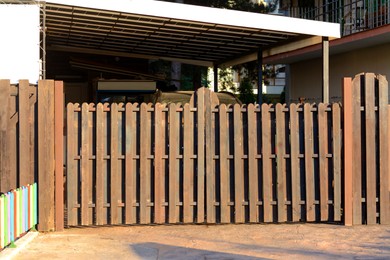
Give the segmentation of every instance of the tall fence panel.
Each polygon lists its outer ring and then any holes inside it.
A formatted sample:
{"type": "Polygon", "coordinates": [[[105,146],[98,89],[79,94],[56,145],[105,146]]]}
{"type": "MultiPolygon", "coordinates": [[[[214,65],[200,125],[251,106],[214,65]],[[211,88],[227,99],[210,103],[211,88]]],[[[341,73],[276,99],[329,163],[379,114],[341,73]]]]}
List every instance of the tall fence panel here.
{"type": "Polygon", "coordinates": [[[67,104],[67,151],[66,155],[67,177],[67,226],[85,225],[172,223],[250,223],[313,221],[341,221],[341,108],[339,104],[307,104],[247,106],[219,104],[218,98],[209,90],[203,88],[196,91],[189,104],[154,105],[150,104],[67,104]]]}
{"type": "Polygon", "coordinates": [[[389,150],[390,152],[389,141],[390,136],[389,129],[389,96],[388,82],[384,76],[378,75],[372,73],[358,74],[354,79],[344,79],[344,86],[345,98],[344,105],[345,112],[344,116],[351,119],[345,122],[346,128],[352,132],[350,133],[345,132],[345,154],[350,156],[345,158],[345,174],[349,178],[345,181],[351,184],[345,198],[346,206],[352,210],[348,212],[348,224],[390,224],[389,187],[389,150]],[[346,102],[351,99],[353,102],[346,102]]]}

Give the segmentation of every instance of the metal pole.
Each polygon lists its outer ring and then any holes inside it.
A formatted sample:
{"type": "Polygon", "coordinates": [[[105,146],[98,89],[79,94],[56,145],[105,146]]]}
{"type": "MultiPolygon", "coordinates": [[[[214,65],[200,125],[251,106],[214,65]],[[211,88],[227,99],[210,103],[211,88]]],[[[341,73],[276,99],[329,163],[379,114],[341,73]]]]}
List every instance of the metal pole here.
{"type": "Polygon", "coordinates": [[[218,65],[214,65],[213,69],[214,73],[214,92],[218,92],[218,65]]]}
{"type": "Polygon", "coordinates": [[[322,40],[322,48],[323,64],[322,68],[323,68],[323,93],[322,102],[325,103],[329,103],[329,41],[328,37],[323,37],[322,40]]]}
{"type": "Polygon", "coordinates": [[[263,52],[262,48],[259,48],[258,51],[258,86],[257,101],[260,106],[263,102],[262,94],[263,70],[262,66],[263,64],[263,52]]]}

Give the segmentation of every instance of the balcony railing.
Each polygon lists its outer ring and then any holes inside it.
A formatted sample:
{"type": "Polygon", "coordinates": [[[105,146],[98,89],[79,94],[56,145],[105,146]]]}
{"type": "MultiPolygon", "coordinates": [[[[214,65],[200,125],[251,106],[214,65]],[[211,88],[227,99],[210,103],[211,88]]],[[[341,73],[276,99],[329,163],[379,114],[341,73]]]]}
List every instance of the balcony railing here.
{"type": "Polygon", "coordinates": [[[291,7],[287,9],[287,16],[306,19],[340,23],[341,27],[341,34],[346,35],[374,28],[388,24],[390,24],[390,0],[357,0],[359,1],[333,0],[335,1],[330,1],[325,5],[317,7],[310,7],[306,8],[300,7],[291,7]]]}

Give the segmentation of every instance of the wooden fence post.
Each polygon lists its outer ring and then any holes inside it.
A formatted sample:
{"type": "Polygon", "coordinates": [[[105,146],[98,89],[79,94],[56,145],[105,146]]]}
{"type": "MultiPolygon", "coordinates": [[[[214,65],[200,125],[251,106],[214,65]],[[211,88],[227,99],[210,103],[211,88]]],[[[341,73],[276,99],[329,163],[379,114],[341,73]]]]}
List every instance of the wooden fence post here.
{"type": "Polygon", "coordinates": [[[10,185],[9,175],[10,175],[9,161],[8,144],[8,134],[9,118],[9,112],[10,80],[0,80],[0,105],[1,103],[0,110],[0,169],[1,173],[0,178],[0,191],[7,192],[11,188],[10,185]]]}
{"type": "Polygon", "coordinates": [[[63,195],[64,190],[63,167],[63,137],[64,103],[64,90],[62,81],[56,81],[55,84],[55,148],[55,211],[55,227],[56,231],[62,231],[64,228],[64,199],[63,195]]]}
{"type": "Polygon", "coordinates": [[[38,194],[39,204],[39,222],[38,229],[41,231],[53,231],[55,227],[55,205],[54,188],[55,190],[54,181],[54,160],[55,162],[54,151],[55,130],[54,123],[54,80],[40,80],[38,83],[38,186],[39,190],[38,194]]]}
{"type": "Polygon", "coordinates": [[[353,154],[352,147],[353,146],[352,139],[353,124],[352,119],[352,78],[343,78],[343,95],[344,127],[343,131],[344,145],[344,224],[348,226],[352,226],[353,222],[353,199],[352,186],[353,181],[352,177],[352,152],[353,154]]]}

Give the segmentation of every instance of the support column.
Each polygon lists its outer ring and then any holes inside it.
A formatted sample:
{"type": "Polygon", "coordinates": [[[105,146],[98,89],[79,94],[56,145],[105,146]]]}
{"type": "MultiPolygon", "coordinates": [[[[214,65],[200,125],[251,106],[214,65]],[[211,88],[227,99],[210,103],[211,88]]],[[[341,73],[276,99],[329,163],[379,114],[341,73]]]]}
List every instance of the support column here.
{"type": "Polygon", "coordinates": [[[323,80],[323,85],[322,83],[323,89],[322,102],[325,103],[329,103],[329,41],[328,37],[323,37],[322,42],[322,48],[323,64],[322,68],[323,80]]]}
{"type": "Polygon", "coordinates": [[[213,69],[214,75],[214,92],[218,92],[218,65],[214,65],[213,69]]]}
{"type": "Polygon", "coordinates": [[[258,50],[258,86],[257,101],[260,106],[263,102],[262,94],[263,70],[262,66],[263,64],[263,51],[260,47],[258,50]]]}

